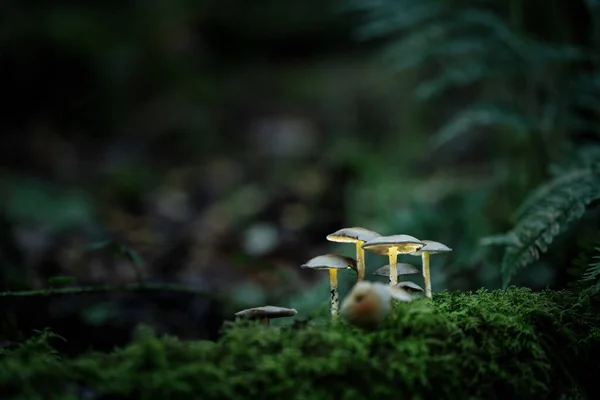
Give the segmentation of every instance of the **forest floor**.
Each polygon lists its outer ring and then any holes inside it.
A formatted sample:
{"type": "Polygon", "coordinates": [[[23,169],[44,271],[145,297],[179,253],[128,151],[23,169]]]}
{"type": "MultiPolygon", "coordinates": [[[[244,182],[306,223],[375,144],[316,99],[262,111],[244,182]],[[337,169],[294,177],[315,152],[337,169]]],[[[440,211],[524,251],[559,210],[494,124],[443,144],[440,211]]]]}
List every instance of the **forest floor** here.
{"type": "Polygon", "coordinates": [[[307,319],[297,318],[288,326],[279,327],[241,321],[226,324],[218,341],[184,341],[173,337],[159,336],[147,327],[139,327],[135,340],[127,346],[110,352],[89,352],[73,357],[62,357],[51,345],[59,339],[47,330],[16,346],[0,350],[0,386],[4,399],[75,399],[139,398],[148,399],[232,398],[293,399],[361,398],[378,399],[397,397],[398,393],[410,394],[410,398],[517,398],[598,398],[600,387],[594,382],[600,371],[600,327],[598,323],[600,296],[595,288],[578,291],[535,291],[512,287],[506,290],[442,293],[436,295],[433,302],[425,299],[395,305],[395,313],[376,330],[364,332],[342,322],[330,322],[325,315],[307,319]]]}

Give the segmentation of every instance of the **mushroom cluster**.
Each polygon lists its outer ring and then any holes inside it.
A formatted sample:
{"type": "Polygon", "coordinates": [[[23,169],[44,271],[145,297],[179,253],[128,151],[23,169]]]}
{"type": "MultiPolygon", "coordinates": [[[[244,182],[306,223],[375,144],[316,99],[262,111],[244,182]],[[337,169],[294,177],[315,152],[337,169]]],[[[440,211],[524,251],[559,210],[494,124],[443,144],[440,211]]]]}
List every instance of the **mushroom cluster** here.
{"type": "MultiPolygon", "coordinates": [[[[452,251],[449,247],[441,243],[429,240],[420,240],[410,235],[402,234],[383,236],[376,232],[360,227],[343,228],[327,236],[326,239],[333,242],[354,243],[356,248],[356,259],[338,254],[325,254],[314,257],[302,264],[300,268],[316,270],[327,270],[329,274],[330,290],[330,309],[332,318],[337,318],[340,314],[349,323],[363,327],[372,327],[382,321],[390,312],[392,299],[405,302],[412,301],[411,292],[424,292],[427,298],[432,299],[429,257],[434,254],[452,251]],[[387,276],[389,280],[389,285],[376,282],[365,281],[365,250],[388,257],[388,264],[376,270],[373,274],[387,276]],[[398,263],[397,259],[400,254],[422,257],[422,271],[425,289],[411,281],[397,281],[400,276],[420,273],[418,269],[412,265],[404,263],[398,263]],[[356,272],[356,282],[343,302],[341,312],[340,307],[338,283],[338,270],[350,269],[356,272]]],[[[270,306],[264,306],[237,312],[236,316],[262,320],[266,326],[272,318],[296,315],[296,310],[270,306]]]]}

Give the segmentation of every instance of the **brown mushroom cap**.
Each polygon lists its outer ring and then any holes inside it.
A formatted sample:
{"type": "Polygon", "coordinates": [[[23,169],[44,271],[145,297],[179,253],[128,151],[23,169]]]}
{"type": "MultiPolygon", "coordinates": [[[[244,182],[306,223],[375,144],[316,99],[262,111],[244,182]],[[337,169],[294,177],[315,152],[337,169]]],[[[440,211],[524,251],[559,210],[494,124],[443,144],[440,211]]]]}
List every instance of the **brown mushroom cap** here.
{"type": "Polygon", "coordinates": [[[353,227],[341,229],[327,236],[327,240],[334,242],[349,243],[353,243],[359,241],[363,241],[365,242],[381,236],[379,233],[360,227],[353,227]]]}
{"type": "Polygon", "coordinates": [[[247,309],[235,313],[235,316],[247,318],[269,318],[269,319],[295,316],[298,310],[281,307],[273,306],[265,306],[247,309]]]}
{"type": "Polygon", "coordinates": [[[397,248],[399,253],[411,253],[416,251],[423,247],[425,244],[413,236],[401,234],[402,235],[381,236],[368,241],[362,245],[363,249],[382,255],[388,255],[389,249],[393,247],[397,248]]]}
{"type": "Polygon", "coordinates": [[[438,253],[449,252],[453,250],[442,243],[429,240],[421,240],[426,245],[421,248],[408,254],[418,256],[425,252],[429,252],[430,254],[434,254],[438,253]]]}
{"type": "MultiPolygon", "coordinates": [[[[414,274],[421,272],[417,268],[410,264],[404,263],[397,263],[397,276],[403,275],[414,274]]],[[[388,264],[373,272],[374,275],[389,276],[390,270],[389,264],[388,264]]]]}
{"type": "Polygon", "coordinates": [[[425,290],[417,284],[411,281],[404,281],[396,284],[395,287],[404,289],[408,291],[418,291],[422,292],[425,290]]]}
{"type": "Polygon", "coordinates": [[[314,270],[335,269],[351,269],[356,270],[357,268],[356,260],[350,257],[334,254],[328,254],[324,255],[321,255],[313,258],[301,265],[301,268],[314,269],[314,270]]]}

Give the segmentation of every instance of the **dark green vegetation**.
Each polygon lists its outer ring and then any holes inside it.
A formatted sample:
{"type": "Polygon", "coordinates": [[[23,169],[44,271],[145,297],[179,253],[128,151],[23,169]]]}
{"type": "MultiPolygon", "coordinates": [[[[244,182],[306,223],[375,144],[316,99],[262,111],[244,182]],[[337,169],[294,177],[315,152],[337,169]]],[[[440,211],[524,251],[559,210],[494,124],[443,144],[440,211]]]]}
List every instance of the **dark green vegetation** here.
{"type": "Polygon", "coordinates": [[[128,346],[110,353],[90,353],[71,359],[61,359],[47,343],[48,334],[39,335],[11,350],[4,350],[0,362],[0,383],[6,400],[26,397],[30,399],[43,398],[69,399],[86,393],[94,398],[186,399],[242,399],[246,398],[275,399],[381,399],[398,398],[431,399],[521,398],[525,399],[560,398],[595,399],[600,393],[600,389],[595,381],[600,373],[600,328],[597,323],[600,301],[597,290],[588,289],[578,293],[547,291],[539,292],[511,287],[505,290],[439,294],[433,303],[426,301],[396,305],[396,313],[378,331],[364,332],[342,324],[333,325],[329,322],[309,321],[278,329],[245,322],[229,324],[219,342],[202,341],[186,342],[170,337],[158,337],[146,329],[140,329],[136,339],[128,346]]]}
{"type": "MultiPolygon", "coordinates": [[[[427,153],[441,155],[462,144],[467,147],[479,144],[482,153],[488,156],[486,163],[475,162],[481,168],[490,167],[487,184],[472,192],[470,199],[457,200],[464,206],[466,223],[479,231],[475,243],[501,245],[505,248],[500,267],[504,287],[524,268],[534,265],[544,253],[550,253],[536,266],[549,269],[565,280],[564,265],[569,265],[579,250],[591,256],[596,250],[585,243],[598,240],[598,201],[600,197],[600,164],[599,137],[600,74],[598,56],[600,49],[600,4],[596,1],[519,1],[407,0],[374,2],[355,0],[351,4],[366,14],[366,22],[358,31],[363,39],[384,39],[383,52],[391,67],[402,76],[412,73],[417,75],[413,89],[421,114],[436,121],[426,129],[432,131],[427,153]],[[484,234],[487,229],[508,232],[503,235],[484,234]],[[473,223],[481,218],[489,222],[476,228],[473,223]]],[[[569,271],[572,276],[593,282],[600,274],[600,267],[588,264],[569,271]]],[[[540,275],[531,271],[531,286],[540,275]]],[[[453,219],[463,214],[452,211],[453,219]]]]}
{"type": "MultiPolygon", "coordinates": [[[[69,340],[53,342],[67,360],[49,352],[42,338],[2,349],[0,381],[14,399],[37,393],[94,398],[96,392],[151,398],[251,398],[320,397],[346,390],[344,398],[411,397],[577,397],[577,389],[599,398],[590,376],[598,376],[598,300],[589,296],[600,277],[600,68],[600,3],[596,0],[256,0],[251,2],[170,0],[108,2],[32,2],[9,0],[0,5],[0,86],[6,99],[0,123],[0,292],[23,290],[24,294],[0,298],[0,345],[10,344],[32,329],[48,327],[69,340]],[[213,338],[236,309],[215,299],[256,306],[268,303],[298,308],[300,317],[314,312],[326,299],[327,289],[314,282],[327,277],[299,270],[300,263],[324,251],[324,237],[342,226],[364,225],[383,234],[403,233],[443,242],[454,249],[451,257],[432,257],[433,292],[507,285],[574,290],[533,294],[523,289],[472,295],[438,295],[435,312],[424,302],[398,308],[398,318],[372,334],[315,322],[282,330],[234,325],[219,342],[180,342],[144,334],[129,346],[111,353],[113,345],[125,346],[135,325],[142,322],[184,340],[213,338]],[[94,293],[111,284],[131,289],[137,281],[151,286],[185,284],[211,296],[145,291],[94,293]],[[75,296],[43,296],[45,287],[68,292],[79,286],[92,288],[75,296]],[[106,354],[78,354],[91,347],[106,354]]],[[[367,276],[386,262],[378,256],[367,255],[367,276]]],[[[355,278],[349,274],[339,277],[342,297],[355,278]]],[[[352,246],[330,246],[328,251],[352,256],[352,246]]],[[[415,263],[408,255],[398,261],[415,263]]]]}

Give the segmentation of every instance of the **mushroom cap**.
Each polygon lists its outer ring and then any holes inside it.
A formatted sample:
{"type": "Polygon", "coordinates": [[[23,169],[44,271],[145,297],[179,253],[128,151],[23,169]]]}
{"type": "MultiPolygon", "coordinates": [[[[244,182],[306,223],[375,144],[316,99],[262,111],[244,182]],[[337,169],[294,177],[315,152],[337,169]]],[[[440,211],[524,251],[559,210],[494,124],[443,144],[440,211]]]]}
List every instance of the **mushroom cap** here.
{"type": "Polygon", "coordinates": [[[334,242],[348,243],[361,242],[365,242],[381,236],[379,233],[360,227],[350,227],[341,229],[327,236],[327,240],[334,242]]]}
{"type": "Polygon", "coordinates": [[[235,316],[243,317],[248,318],[273,318],[288,317],[295,316],[298,310],[281,307],[267,305],[265,306],[247,309],[235,313],[235,316]]]}
{"type": "Polygon", "coordinates": [[[425,246],[408,254],[418,256],[425,252],[429,252],[430,254],[434,254],[438,253],[449,252],[453,250],[445,245],[439,242],[428,240],[422,240],[421,242],[425,243],[425,246]]]}
{"type": "Polygon", "coordinates": [[[411,302],[413,299],[409,292],[403,288],[386,285],[387,288],[392,298],[397,300],[400,301],[407,302],[411,302]]]}
{"type": "Polygon", "coordinates": [[[408,291],[410,290],[424,292],[424,289],[417,284],[411,281],[402,281],[404,282],[400,282],[395,285],[396,288],[401,288],[408,291]]]}
{"type": "MultiPolygon", "coordinates": [[[[419,270],[411,264],[403,263],[397,263],[397,276],[403,275],[414,274],[419,273],[419,270]]],[[[389,276],[390,270],[389,264],[380,268],[372,273],[375,275],[389,276]]]]}
{"type": "Polygon", "coordinates": [[[380,283],[362,280],[356,283],[341,303],[340,314],[347,322],[358,327],[370,329],[374,328],[388,316],[391,310],[391,294],[389,289],[389,285],[384,285],[380,283]]]}
{"type": "Polygon", "coordinates": [[[413,236],[401,234],[399,235],[381,236],[368,241],[362,245],[363,249],[382,255],[387,255],[390,249],[395,247],[399,253],[412,253],[422,248],[425,244],[413,236]]]}
{"type": "Polygon", "coordinates": [[[413,300],[412,296],[405,290],[400,288],[395,288],[383,283],[367,281],[362,280],[356,283],[344,299],[340,309],[340,315],[349,323],[356,326],[367,329],[373,329],[383,321],[390,313],[392,309],[392,299],[396,299],[400,301],[409,302],[413,300]]]}
{"type": "Polygon", "coordinates": [[[349,268],[355,270],[357,269],[357,264],[355,259],[348,257],[336,254],[327,254],[314,257],[305,263],[301,265],[301,268],[305,268],[317,270],[332,269],[345,269],[349,268]]]}

